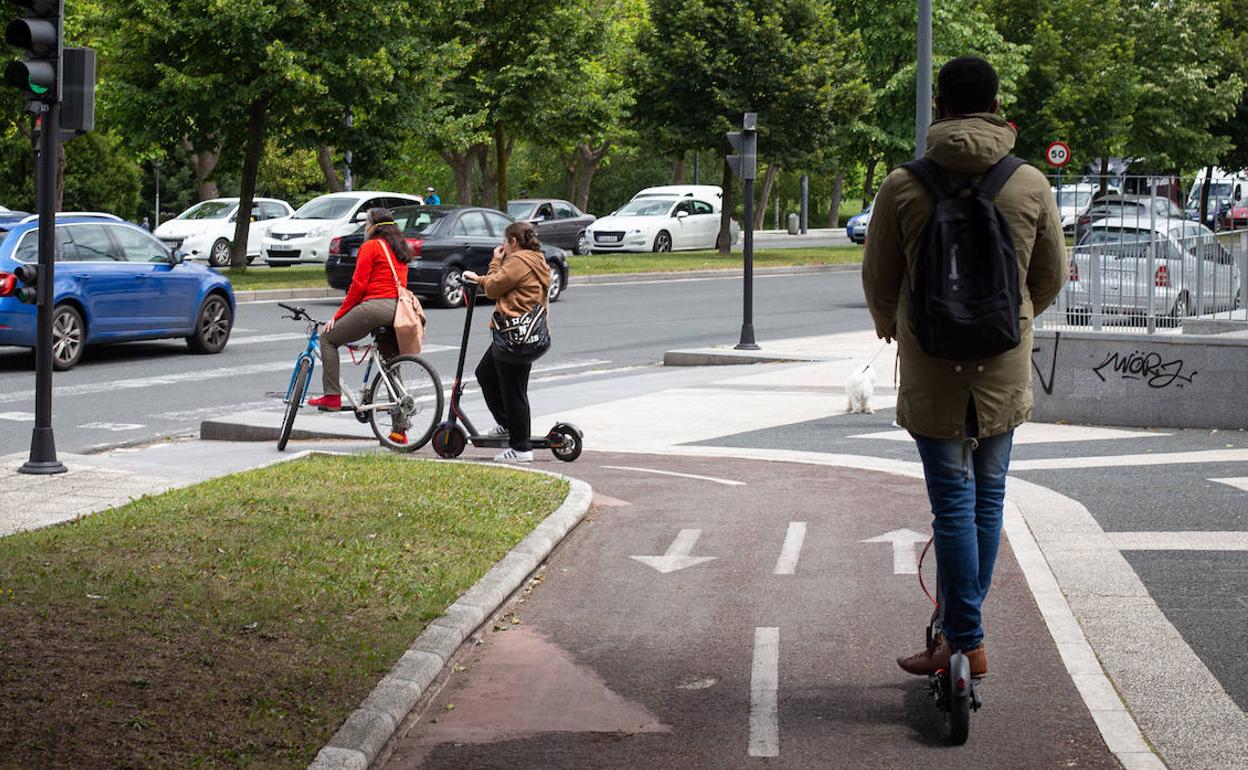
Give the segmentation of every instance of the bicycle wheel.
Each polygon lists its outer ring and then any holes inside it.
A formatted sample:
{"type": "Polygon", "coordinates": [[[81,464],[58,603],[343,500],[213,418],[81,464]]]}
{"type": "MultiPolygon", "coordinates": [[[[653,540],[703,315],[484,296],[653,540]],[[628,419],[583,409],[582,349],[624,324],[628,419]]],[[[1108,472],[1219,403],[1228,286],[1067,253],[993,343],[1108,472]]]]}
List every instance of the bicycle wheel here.
{"type": "Polygon", "coordinates": [[[371,427],[380,443],[392,451],[411,452],[424,446],[441,420],[444,396],[441,381],[435,370],[419,356],[401,355],[390,359],[385,365],[386,378],[379,372],[370,383],[364,397],[364,405],[380,407],[368,410],[371,427]],[[387,378],[393,383],[397,392],[391,393],[387,378]],[[407,441],[397,441],[395,435],[403,435],[407,441]]]}
{"type": "Polygon", "coordinates": [[[278,451],[284,451],[286,447],[293,428],[295,417],[300,407],[310,379],[311,362],[305,358],[301,358],[298,365],[291,392],[287,405],[277,444],[278,451]]]}

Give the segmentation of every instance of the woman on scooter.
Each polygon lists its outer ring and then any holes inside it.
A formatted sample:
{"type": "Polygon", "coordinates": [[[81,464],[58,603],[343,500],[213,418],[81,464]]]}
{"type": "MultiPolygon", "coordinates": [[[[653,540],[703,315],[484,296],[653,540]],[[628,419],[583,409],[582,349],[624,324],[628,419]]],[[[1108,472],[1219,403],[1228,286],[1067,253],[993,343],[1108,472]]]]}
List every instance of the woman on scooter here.
{"type": "MultiPolygon", "coordinates": [[[[385,208],[373,208],[368,211],[365,241],[359,250],[351,284],[339,309],[322,330],[320,341],[323,364],[323,396],[308,400],[308,404],[325,411],[339,411],[341,406],[339,346],[361,339],[379,327],[392,325],[395,317],[399,285],[406,286],[409,263],[413,257],[411,250],[394,220],[393,214],[385,208]]],[[[380,352],[387,358],[398,354],[397,342],[390,337],[380,352]]],[[[406,437],[396,433],[391,436],[392,440],[401,441],[406,437]]]]}
{"type": "MultiPolygon", "coordinates": [[[[506,318],[517,318],[546,302],[551,281],[550,270],[540,249],[540,243],[532,225],[526,222],[514,222],[505,229],[503,245],[496,247],[487,274],[483,276],[465,270],[463,278],[479,283],[487,296],[496,301],[496,312],[506,318]]],[[[475,375],[490,411],[498,423],[489,435],[508,437],[509,447],[494,458],[496,462],[515,463],[532,463],[530,412],[527,391],[531,363],[520,364],[503,361],[494,356],[492,344],[476,367],[475,375]]]]}

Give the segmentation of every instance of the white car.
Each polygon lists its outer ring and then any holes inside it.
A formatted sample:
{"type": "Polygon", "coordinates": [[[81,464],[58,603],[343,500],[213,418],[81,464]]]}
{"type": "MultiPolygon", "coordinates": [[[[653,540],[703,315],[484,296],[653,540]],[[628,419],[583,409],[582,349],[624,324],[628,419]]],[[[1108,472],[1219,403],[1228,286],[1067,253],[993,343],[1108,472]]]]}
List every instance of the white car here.
{"type": "MultiPolygon", "coordinates": [[[[205,260],[213,267],[223,267],[229,264],[240,198],[218,198],[198,203],[175,218],[162,223],[153,234],[172,249],[180,249],[188,259],[205,260]]],[[[286,201],[266,198],[254,198],[252,210],[252,220],[248,242],[248,264],[260,255],[262,239],[271,225],[289,217],[294,211],[286,201]]]]}
{"type": "Polygon", "coordinates": [[[283,266],[301,263],[325,263],[333,240],[357,231],[365,220],[369,209],[377,207],[392,209],[402,206],[419,205],[424,201],[418,196],[386,192],[365,191],[326,194],[313,199],[304,205],[287,220],[272,227],[263,241],[262,252],[266,262],[272,266],[283,266]]]}
{"type": "Polygon", "coordinates": [[[1083,183],[1065,184],[1060,188],[1060,195],[1057,187],[1051,188],[1054,195],[1060,213],[1063,230],[1068,233],[1073,233],[1079,217],[1087,211],[1091,204],[1093,196],[1099,191],[1099,185],[1083,183]]]}
{"type": "Polygon", "coordinates": [[[702,250],[715,248],[720,228],[720,199],[711,195],[660,193],[646,190],[610,215],[597,220],[585,231],[594,253],[630,251],[635,252],[667,252],[675,250],[702,250]]]}
{"type": "Polygon", "coordinates": [[[649,197],[698,197],[712,202],[718,210],[722,207],[722,199],[723,193],[721,187],[712,185],[667,185],[643,189],[634,195],[633,200],[649,197]]]}

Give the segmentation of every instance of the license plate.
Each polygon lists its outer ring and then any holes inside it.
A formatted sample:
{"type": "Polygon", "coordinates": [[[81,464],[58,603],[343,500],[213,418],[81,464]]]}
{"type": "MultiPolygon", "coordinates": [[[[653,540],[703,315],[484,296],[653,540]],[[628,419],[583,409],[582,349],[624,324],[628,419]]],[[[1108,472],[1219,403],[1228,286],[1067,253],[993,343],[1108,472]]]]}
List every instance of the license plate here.
{"type": "Polygon", "coordinates": [[[351,249],[350,256],[354,258],[358,256],[359,248],[360,247],[354,247],[351,249]]]}
{"type": "Polygon", "coordinates": [[[608,243],[618,243],[623,239],[619,236],[605,236],[601,238],[601,242],[608,243]]]}

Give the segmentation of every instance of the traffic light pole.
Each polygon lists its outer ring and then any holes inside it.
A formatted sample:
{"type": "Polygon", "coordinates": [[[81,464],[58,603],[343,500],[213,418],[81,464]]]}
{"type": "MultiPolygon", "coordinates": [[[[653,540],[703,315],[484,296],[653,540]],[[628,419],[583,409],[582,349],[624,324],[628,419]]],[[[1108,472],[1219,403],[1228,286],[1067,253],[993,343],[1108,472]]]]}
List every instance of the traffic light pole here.
{"type": "Polygon", "coordinates": [[[57,459],[52,423],[53,322],[54,300],[56,181],[60,117],[60,104],[52,101],[42,114],[36,184],[39,219],[38,252],[36,367],[35,422],[28,461],[18,469],[20,473],[44,475],[63,473],[68,469],[57,459]]]}
{"type": "Polygon", "coordinates": [[[761,348],[756,344],[752,320],[753,312],[753,224],[754,180],[752,175],[744,179],[744,221],[743,235],[744,281],[743,320],[739,342],[734,348],[741,350],[757,350],[761,348]]]}

